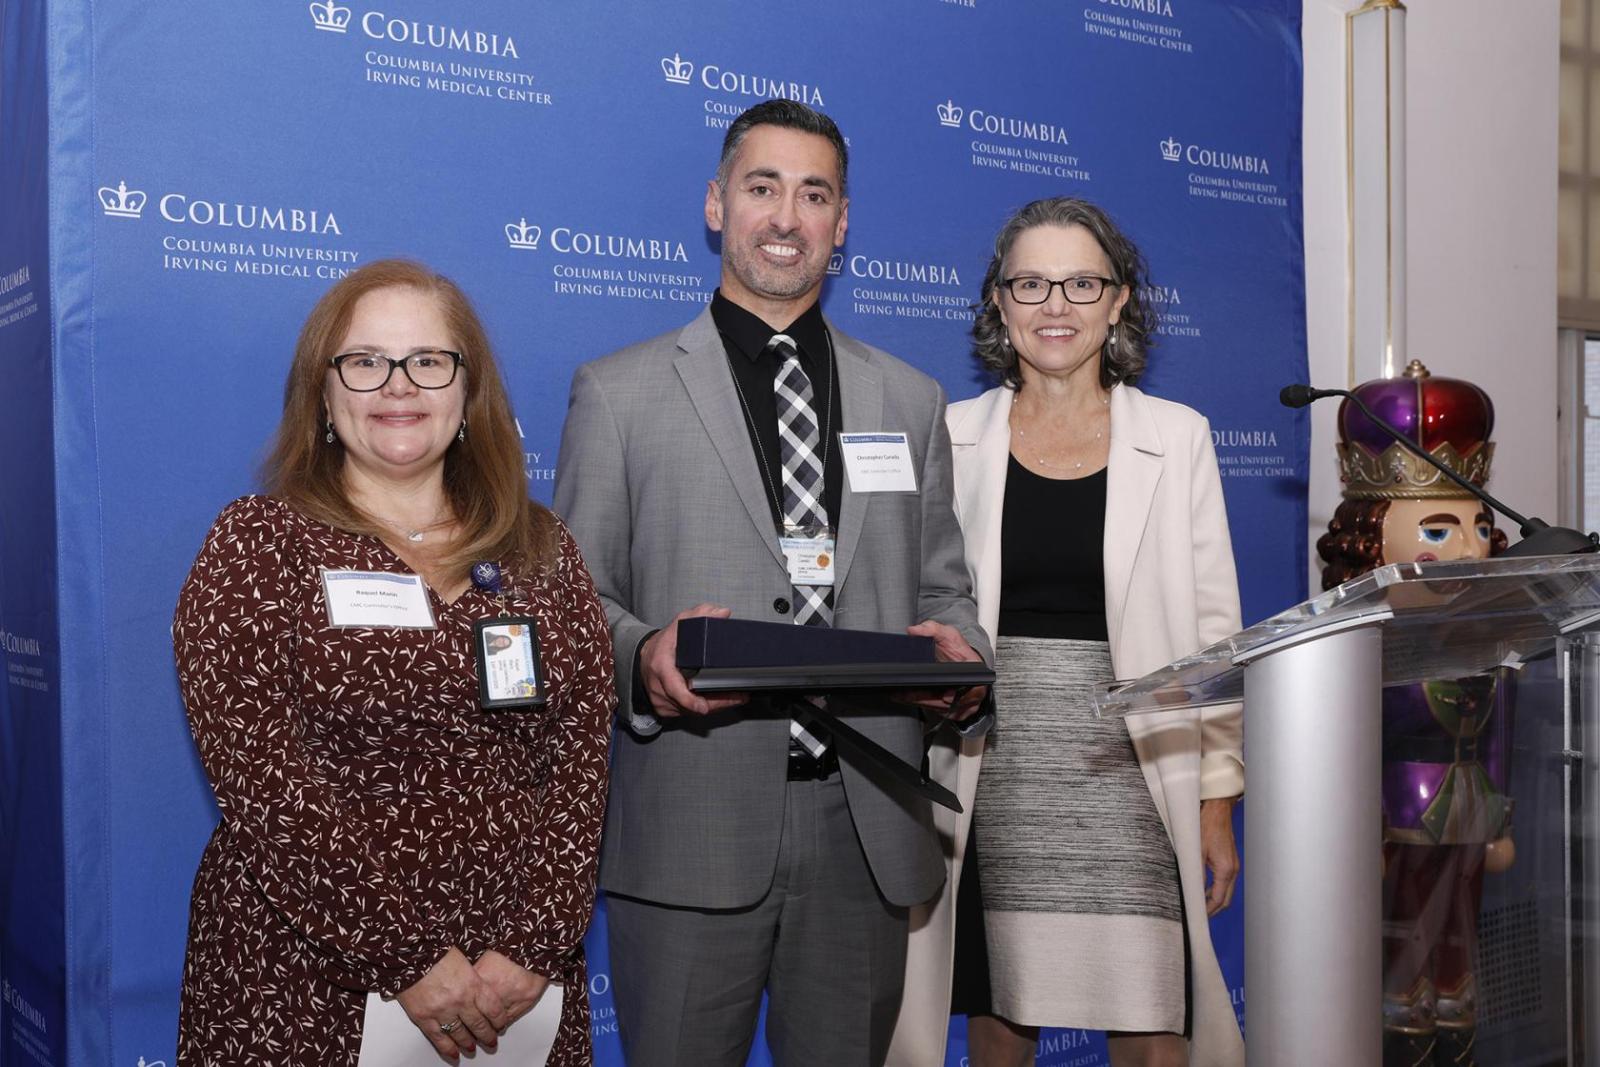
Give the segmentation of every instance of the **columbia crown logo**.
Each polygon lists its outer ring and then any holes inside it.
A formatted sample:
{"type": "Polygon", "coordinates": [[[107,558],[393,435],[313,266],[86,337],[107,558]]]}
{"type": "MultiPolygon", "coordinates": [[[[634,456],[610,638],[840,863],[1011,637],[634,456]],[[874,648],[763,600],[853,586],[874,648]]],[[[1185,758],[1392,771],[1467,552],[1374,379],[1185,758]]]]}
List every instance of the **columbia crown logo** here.
{"type": "Polygon", "coordinates": [[[139,219],[147,201],[147,194],[142,191],[129,189],[125,182],[119,181],[118,187],[113,188],[108,186],[99,188],[97,194],[105,215],[112,217],[130,218],[139,219]]]}
{"type": "Polygon", "coordinates": [[[964,109],[954,104],[950,99],[937,106],[937,110],[940,124],[949,127],[959,127],[964,114],[964,109]]]}
{"type": "Polygon", "coordinates": [[[517,224],[507,224],[504,229],[508,244],[511,248],[532,250],[537,249],[542,233],[541,227],[534,225],[530,226],[523,217],[517,224]]]}
{"type": "Polygon", "coordinates": [[[1183,145],[1174,138],[1170,137],[1159,145],[1164,159],[1169,162],[1176,162],[1180,160],[1183,145]]]}
{"type": "Polygon", "coordinates": [[[661,68],[667,83],[689,85],[694,68],[693,63],[682,59],[680,54],[675,53],[673,57],[661,59],[661,68]]]}
{"type": "Polygon", "coordinates": [[[313,2],[308,5],[316,29],[345,34],[351,20],[351,9],[337,5],[333,0],[322,0],[322,2],[313,2]]]}
{"type": "Polygon", "coordinates": [[[844,263],[844,254],[835,251],[830,257],[827,268],[828,275],[839,275],[842,271],[844,263]]]}

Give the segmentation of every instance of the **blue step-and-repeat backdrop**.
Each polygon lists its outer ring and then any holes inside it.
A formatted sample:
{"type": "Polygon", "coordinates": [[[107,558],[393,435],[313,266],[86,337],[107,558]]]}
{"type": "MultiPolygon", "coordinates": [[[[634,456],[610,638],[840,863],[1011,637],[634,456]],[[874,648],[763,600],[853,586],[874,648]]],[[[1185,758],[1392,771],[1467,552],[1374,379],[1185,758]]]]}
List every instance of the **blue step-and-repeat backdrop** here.
{"type": "MultiPolygon", "coordinates": [[[[456,278],[478,302],[508,374],[533,495],[548,501],[570,376],[577,363],[688,321],[718,281],[718,247],[701,214],[725,126],[744,108],[773,94],[801,100],[835,116],[851,142],[852,228],[825,290],[824,308],[841,328],[921,365],[959,399],[985,388],[968,348],[970,311],[996,229],[1012,209],[1040,195],[1081,194],[1110,208],[1148,253],[1161,329],[1145,387],[1206,412],[1216,433],[1249,620],[1303,596],[1307,422],[1276,403],[1277,388],[1306,374],[1300,162],[1300,0],[699,0],[691,3],[372,0],[201,3],[196,0],[0,0],[0,712],[0,1058],[10,1065],[171,1065],[190,880],[216,815],[177,697],[168,629],[178,587],[216,511],[254,486],[299,324],[331,279],[380,256],[417,256],[456,278]]],[[[600,921],[590,939],[598,1062],[621,1063],[600,921]]],[[[1106,1062],[1099,1035],[1047,1031],[1039,1063],[1088,1067],[1106,1062]]],[[[1224,969],[1243,1015],[1241,911],[1238,904],[1214,926],[1224,969]]],[[[964,1062],[963,1022],[955,1019],[949,1063],[964,1062]]]]}

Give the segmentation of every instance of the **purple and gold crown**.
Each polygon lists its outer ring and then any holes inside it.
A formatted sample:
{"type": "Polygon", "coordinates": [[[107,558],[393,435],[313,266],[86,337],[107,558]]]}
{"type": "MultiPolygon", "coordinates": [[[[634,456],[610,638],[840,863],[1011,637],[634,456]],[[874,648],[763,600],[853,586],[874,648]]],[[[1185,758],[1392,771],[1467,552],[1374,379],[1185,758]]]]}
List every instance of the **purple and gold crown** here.
{"type": "MultiPolygon", "coordinates": [[[[1400,377],[1366,382],[1353,390],[1375,413],[1455,473],[1481,488],[1488,479],[1494,446],[1490,441],[1494,420],[1493,405],[1485,391],[1468,381],[1434,377],[1420,361],[1412,360],[1400,377]]],[[[1348,399],[1340,406],[1338,451],[1343,494],[1347,499],[1395,499],[1463,496],[1465,491],[1391,438],[1348,399]]]]}

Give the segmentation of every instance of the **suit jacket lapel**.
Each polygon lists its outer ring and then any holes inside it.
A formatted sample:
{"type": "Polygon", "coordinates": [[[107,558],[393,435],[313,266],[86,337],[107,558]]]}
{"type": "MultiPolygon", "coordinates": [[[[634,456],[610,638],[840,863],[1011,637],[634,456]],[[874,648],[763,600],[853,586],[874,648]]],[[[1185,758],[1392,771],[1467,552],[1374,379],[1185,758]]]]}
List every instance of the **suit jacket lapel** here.
{"type": "Polygon", "coordinates": [[[1163,446],[1146,397],[1134,387],[1123,385],[1113,388],[1110,401],[1111,439],[1109,453],[1103,555],[1108,631],[1115,661],[1132,575],[1162,471],[1163,446]]]}
{"type": "MultiPolygon", "coordinates": [[[[842,432],[873,431],[883,429],[883,383],[881,371],[870,363],[866,352],[850,338],[834,330],[830,323],[828,327],[835,351],[841,403],[842,432]]],[[[840,514],[835,520],[837,530],[835,590],[843,585],[860,540],[871,495],[852,493],[848,476],[841,464],[844,483],[840,488],[840,514]]],[[[836,438],[828,444],[832,449],[841,447],[836,438]]]]}
{"type": "Polygon", "coordinates": [[[957,514],[966,542],[966,554],[978,595],[979,621],[993,642],[997,630],[1001,564],[1002,519],[1009,458],[1009,416],[1016,392],[1008,387],[990,390],[964,410],[959,422],[950,427],[957,514]]]}
{"type": "Polygon", "coordinates": [[[726,363],[726,352],[708,309],[680,332],[677,345],[682,352],[674,363],[705,430],[760,537],[779,564],[787,565],[777,542],[768,496],[769,490],[753,450],[733,377],[726,363]]]}

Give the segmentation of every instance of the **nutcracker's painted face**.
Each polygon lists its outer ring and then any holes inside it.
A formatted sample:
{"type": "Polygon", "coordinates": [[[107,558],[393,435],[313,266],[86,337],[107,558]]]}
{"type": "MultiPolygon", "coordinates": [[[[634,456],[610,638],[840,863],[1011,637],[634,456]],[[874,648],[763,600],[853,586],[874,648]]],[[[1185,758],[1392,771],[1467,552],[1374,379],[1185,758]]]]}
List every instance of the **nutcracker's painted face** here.
{"type": "Polygon", "coordinates": [[[1404,499],[1391,501],[1383,521],[1383,563],[1424,562],[1439,560],[1484,559],[1491,555],[1492,518],[1479,501],[1468,497],[1447,498],[1404,499]]]}

